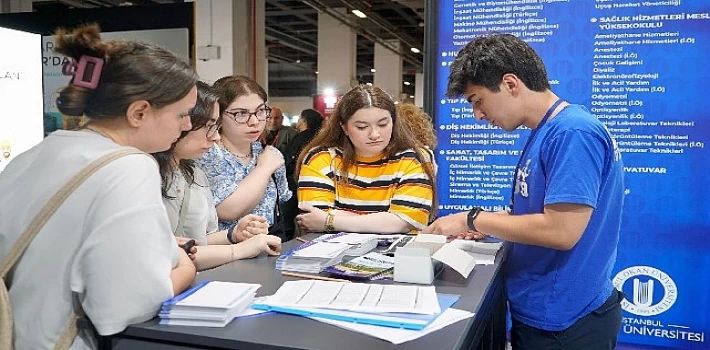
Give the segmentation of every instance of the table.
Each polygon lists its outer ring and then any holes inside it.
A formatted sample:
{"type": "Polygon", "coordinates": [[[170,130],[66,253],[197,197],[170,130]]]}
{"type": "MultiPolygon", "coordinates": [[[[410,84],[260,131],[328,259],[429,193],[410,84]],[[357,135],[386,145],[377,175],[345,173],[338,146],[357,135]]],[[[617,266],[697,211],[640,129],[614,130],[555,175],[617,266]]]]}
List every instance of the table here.
{"type": "MultiPolygon", "coordinates": [[[[454,307],[476,313],[474,317],[454,324],[416,340],[397,345],[378,339],[298,316],[273,313],[235,320],[224,328],[185,327],[179,326],[160,326],[157,319],[128,327],[124,332],[104,339],[105,346],[114,349],[292,349],[378,350],[395,349],[421,350],[471,349],[504,350],[506,340],[506,301],[503,295],[502,268],[505,253],[504,249],[499,252],[494,265],[477,265],[469,277],[465,279],[449,267],[445,267],[434,281],[437,292],[461,295],[454,307]]],[[[263,256],[253,259],[241,260],[199,273],[195,281],[213,280],[262,284],[256,296],[272,295],[284,282],[295,278],[283,276],[274,268],[276,258],[263,256]]],[[[284,244],[283,250],[292,249],[300,243],[294,240],[284,244]]]]}

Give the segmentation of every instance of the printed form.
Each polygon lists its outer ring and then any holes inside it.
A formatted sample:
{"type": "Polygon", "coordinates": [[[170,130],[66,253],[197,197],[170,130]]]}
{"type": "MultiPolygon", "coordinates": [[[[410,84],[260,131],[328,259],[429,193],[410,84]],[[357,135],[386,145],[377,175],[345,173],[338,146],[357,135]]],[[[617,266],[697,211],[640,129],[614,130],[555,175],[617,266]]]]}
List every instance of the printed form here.
{"type": "Polygon", "coordinates": [[[410,286],[336,282],[326,281],[307,280],[303,281],[286,281],[279,290],[264,303],[277,306],[296,308],[323,308],[375,313],[394,312],[425,314],[436,314],[441,312],[434,286],[410,286]]]}

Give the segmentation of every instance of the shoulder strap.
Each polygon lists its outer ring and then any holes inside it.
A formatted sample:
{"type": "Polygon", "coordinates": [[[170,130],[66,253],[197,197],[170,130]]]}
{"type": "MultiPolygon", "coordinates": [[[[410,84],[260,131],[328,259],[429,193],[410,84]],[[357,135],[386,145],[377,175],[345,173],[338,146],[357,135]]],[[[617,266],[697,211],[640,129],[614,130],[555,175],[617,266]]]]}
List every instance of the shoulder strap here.
{"type": "Polygon", "coordinates": [[[177,225],[174,234],[177,237],[185,237],[184,231],[184,227],[186,215],[189,207],[190,198],[191,194],[191,185],[186,183],[185,189],[184,190],[184,194],[179,211],[179,216],[177,225]]]}
{"type": "Polygon", "coordinates": [[[274,210],[274,225],[277,221],[278,216],[279,217],[281,212],[280,211],[279,207],[280,203],[280,199],[278,187],[278,183],[274,173],[272,173],[271,178],[273,180],[276,191],[276,204],[274,210]]]}
{"type": "MultiPolygon", "coordinates": [[[[7,307],[3,307],[2,322],[0,326],[0,332],[3,336],[3,343],[8,340],[11,347],[13,340],[12,335],[13,331],[12,314],[10,307],[9,296],[4,280],[6,276],[26,250],[36,235],[61,205],[84,181],[101,168],[113,161],[122,157],[133,154],[145,154],[141,151],[133,148],[117,150],[101,157],[91,163],[72,178],[52,196],[19,237],[0,266],[0,277],[3,281],[0,290],[0,301],[7,307]]],[[[77,314],[73,313],[67,327],[62,333],[54,349],[70,347],[77,333],[76,324],[77,314]]]]}

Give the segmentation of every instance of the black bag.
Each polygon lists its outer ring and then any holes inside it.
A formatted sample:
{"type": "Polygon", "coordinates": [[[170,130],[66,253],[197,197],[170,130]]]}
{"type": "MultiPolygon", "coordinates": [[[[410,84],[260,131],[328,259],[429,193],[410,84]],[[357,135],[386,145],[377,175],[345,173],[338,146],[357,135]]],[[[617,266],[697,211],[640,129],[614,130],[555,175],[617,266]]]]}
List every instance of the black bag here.
{"type": "Polygon", "coordinates": [[[280,209],[280,199],[278,191],[278,185],[274,174],[272,174],[271,177],[276,187],[276,201],[274,209],[274,220],[273,224],[269,226],[268,231],[268,235],[273,235],[279,237],[283,242],[287,239],[285,230],[284,219],[280,209]]]}

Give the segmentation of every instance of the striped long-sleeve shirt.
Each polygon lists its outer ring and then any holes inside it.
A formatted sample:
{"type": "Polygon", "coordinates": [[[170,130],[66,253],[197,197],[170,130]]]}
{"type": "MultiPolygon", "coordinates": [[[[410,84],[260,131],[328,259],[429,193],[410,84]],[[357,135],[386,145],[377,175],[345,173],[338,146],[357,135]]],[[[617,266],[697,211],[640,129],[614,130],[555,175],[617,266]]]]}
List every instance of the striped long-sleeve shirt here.
{"type": "Polygon", "coordinates": [[[425,172],[422,164],[415,156],[415,150],[405,150],[387,158],[382,155],[369,158],[357,156],[348,172],[349,184],[343,184],[336,181],[336,173],[339,177],[342,158],[342,152],[336,148],[311,150],[304,160],[299,174],[298,191],[299,204],[307,204],[325,210],[330,208],[364,214],[380,212],[391,212],[418,229],[423,229],[427,224],[432,206],[433,195],[432,182],[425,172]]]}

